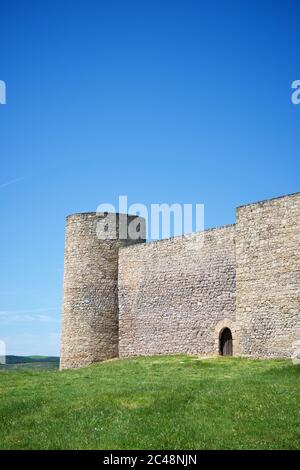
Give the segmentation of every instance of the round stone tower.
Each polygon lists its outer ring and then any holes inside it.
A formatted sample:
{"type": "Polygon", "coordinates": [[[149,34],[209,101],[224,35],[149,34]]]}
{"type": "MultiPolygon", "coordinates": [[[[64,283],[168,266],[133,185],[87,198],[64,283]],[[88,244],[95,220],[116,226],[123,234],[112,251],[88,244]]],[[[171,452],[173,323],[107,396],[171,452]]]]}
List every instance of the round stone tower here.
{"type": "Polygon", "coordinates": [[[139,217],[121,214],[107,213],[83,213],[67,216],[65,251],[64,280],[62,318],[61,355],[60,369],[79,367],[118,356],[118,257],[119,247],[145,241],[145,220],[139,217]]]}

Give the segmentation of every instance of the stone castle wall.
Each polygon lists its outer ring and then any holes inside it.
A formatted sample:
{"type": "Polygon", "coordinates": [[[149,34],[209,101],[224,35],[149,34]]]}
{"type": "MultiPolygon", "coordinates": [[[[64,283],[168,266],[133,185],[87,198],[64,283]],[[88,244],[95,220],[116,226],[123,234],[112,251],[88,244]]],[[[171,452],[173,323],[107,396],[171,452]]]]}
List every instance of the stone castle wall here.
{"type": "MultiPolygon", "coordinates": [[[[224,327],[229,327],[233,337],[233,354],[257,357],[290,357],[293,351],[293,344],[300,339],[300,193],[292,195],[239,207],[235,224],[185,236],[156,242],[144,243],[142,233],[140,240],[102,240],[97,237],[96,228],[100,216],[94,213],[72,215],[67,220],[61,350],[61,368],[75,367],[118,356],[124,357],[135,355],[188,353],[203,355],[215,355],[219,353],[219,337],[224,327]]],[[[129,223],[137,218],[133,216],[128,219],[129,223]]]]}
{"type": "Polygon", "coordinates": [[[241,207],[237,209],[236,230],[237,310],[237,322],[240,333],[240,353],[257,357],[291,357],[293,342],[300,339],[300,194],[288,196],[241,207]]]}
{"type": "Polygon", "coordinates": [[[235,250],[234,246],[235,230],[234,225],[190,235],[141,245],[135,245],[120,250],[119,261],[119,356],[159,354],[190,353],[197,354],[218,354],[218,340],[216,343],[216,329],[219,323],[226,319],[233,322],[235,318],[235,250]]]}
{"type": "MultiPolygon", "coordinates": [[[[129,239],[119,240],[102,239],[97,236],[97,223],[103,225],[103,230],[107,236],[119,236],[119,214],[115,219],[114,214],[106,214],[105,218],[96,213],[85,213],[69,216],[67,220],[65,250],[64,283],[62,321],[61,352],[60,369],[80,366],[118,356],[118,293],[117,289],[118,275],[118,254],[120,245],[129,245],[137,241],[129,239]]],[[[138,218],[132,216],[128,218],[128,223],[138,218]]],[[[141,237],[145,231],[142,227],[141,237]]],[[[137,242],[145,240],[143,238],[137,242]]]]}

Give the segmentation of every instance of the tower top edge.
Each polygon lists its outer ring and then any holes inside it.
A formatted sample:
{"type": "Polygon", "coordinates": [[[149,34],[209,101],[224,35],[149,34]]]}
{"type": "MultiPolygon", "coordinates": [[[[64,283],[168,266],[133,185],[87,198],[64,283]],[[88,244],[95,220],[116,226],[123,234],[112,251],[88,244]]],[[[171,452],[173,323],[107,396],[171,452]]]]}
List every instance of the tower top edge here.
{"type": "MultiPolygon", "coordinates": [[[[100,216],[101,212],[97,212],[93,211],[95,212],[85,212],[73,213],[66,216],[66,218],[67,220],[71,218],[84,218],[95,217],[100,216]]],[[[144,218],[140,216],[135,214],[131,214],[116,212],[104,212],[108,215],[114,215],[118,218],[121,216],[127,217],[132,219],[136,218],[140,218],[142,219],[144,218]]]]}

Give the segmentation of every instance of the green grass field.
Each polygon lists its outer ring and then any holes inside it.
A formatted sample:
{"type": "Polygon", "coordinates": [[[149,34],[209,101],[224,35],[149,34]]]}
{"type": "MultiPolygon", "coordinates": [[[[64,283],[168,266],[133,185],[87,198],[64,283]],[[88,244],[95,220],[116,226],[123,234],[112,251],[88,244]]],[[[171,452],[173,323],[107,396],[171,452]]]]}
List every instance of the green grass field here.
{"type": "Polygon", "coordinates": [[[289,361],[272,360],[264,361],[231,358],[201,359],[185,356],[163,356],[110,361],[82,369],[61,372],[40,370],[2,370],[0,374],[0,449],[300,449],[300,366],[295,366],[289,361]]]}

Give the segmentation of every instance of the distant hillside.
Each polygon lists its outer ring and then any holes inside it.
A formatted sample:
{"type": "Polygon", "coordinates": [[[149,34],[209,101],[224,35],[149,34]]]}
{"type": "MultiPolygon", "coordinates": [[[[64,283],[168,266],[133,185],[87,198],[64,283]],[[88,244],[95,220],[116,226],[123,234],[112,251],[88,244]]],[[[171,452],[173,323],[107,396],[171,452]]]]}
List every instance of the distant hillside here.
{"type": "Polygon", "coordinates": [[[40,362],[38,363],[45,362],[57,362],[59,361],[59,357],[49,356],[36,356],[38,355],[32,356],[23,356],[7,355],[6,358],[6,364],[18,364],[29,363],[33,363],[40,362]]]}

